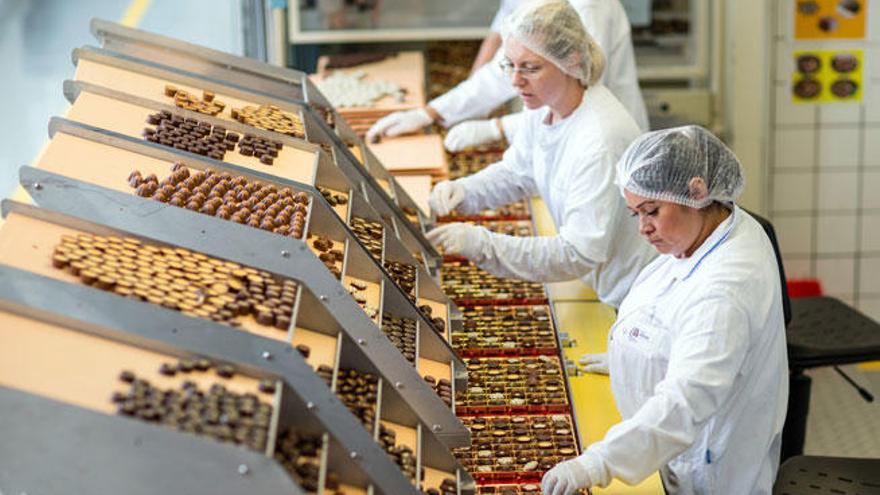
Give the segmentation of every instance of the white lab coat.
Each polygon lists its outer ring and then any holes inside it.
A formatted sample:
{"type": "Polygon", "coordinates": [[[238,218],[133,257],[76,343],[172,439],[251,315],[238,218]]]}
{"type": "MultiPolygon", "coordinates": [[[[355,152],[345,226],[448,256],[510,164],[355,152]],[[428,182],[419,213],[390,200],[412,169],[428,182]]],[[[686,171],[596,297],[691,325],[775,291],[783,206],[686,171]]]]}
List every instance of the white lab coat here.
{"type": "MultiPolygon", "coordinates": [[[[631,39],[630,26],[626,13],[618,0],[570,0],[571,5],[576,9],[588,32],[597,42],[606,56],[606,68],[600,80],[621,102],[643,132],[649,129],[648,116],[638,83],[634,52],[631,39]]],[[[503,57],[503,50],[499,49],[493,60],[483,66],[467,79],[448,92],[436,98],[428,104],[442,116],[444,125],[450,126],[462,121],[484,116],[503,103],[517,95],[508,77],[504,75],[499,65],[503,57]]],[[[523,0],[504,0],[492,24],[493,30],[523,0]]],[[[505,126],[513,127],[516,122],[505,120],[505,126]]]]}
{"type": "Polygon", "coordinates": [[[551,125],[546,123],[550,110],[546,107],[525,111],[525,124],[501,160],[474,175],[458,180],[465,190],[465,200],[456,208],[464,213],[475,213],[485,208],[494,208],[539,194],[548,206],[558,232],[557,236],[521,237],[493,234],[489,245],[472,262],[496,275],[544,282],[570,280],[580,277],[595,290],[602,301],[617,307],[640,270],[656,255],[652,247],[638,235],[636,221],[628,213],[614,181],[616,163],[629,144],[639,135],[639,130],[627,112],[606,87],[597,85],[587,89],[579,107],[566,118],[551,125]]]}
{"type": "Polygon", "coordinates": [[[609,335],[609,365],[612,390],[623,421],[610,429],[603,440],[590,446],[580,459],[594,480],[605,485],[612,476],[634,484],[660,469],[669,494],[770,494],[779,463],[782,429],[786,413],[788,390],[788,368],[778,267],[771,244],[761,226],[737,206],[733,212],[688,259],[677,259],[670,255],[660,256],[641,272],[619,310],[619,316],[609,335]]]}

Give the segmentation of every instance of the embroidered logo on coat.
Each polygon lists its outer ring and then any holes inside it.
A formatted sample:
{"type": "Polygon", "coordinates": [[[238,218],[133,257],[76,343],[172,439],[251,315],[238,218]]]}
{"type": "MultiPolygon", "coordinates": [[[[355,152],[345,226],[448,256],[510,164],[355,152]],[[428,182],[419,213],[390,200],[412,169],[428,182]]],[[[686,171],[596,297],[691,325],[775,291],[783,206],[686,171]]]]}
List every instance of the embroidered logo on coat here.
{"type": "Polygon", "coordinates": [[[626,333],[630,340],[635,342],[640,340],[645,342],[650,341],[650,337],[643,331],[636,327],[632,327],[634,328],[629,329],[626,333]]]}

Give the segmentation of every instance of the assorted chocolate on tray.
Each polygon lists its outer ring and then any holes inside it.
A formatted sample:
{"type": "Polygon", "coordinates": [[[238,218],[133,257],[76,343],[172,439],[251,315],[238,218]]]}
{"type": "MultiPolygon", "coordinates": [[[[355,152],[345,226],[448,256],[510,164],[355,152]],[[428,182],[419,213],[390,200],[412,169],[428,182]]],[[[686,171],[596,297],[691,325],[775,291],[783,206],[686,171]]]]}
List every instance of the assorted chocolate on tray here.
{"type": "Polygon", "coordinates": [[[556,336],[549,307],[545,305],[522,305],[520,306],[464,306],[460,308],[464,318],[463,328],[452,332],[452,344],[463,356],[500,356],[545,354],[558,355],[556,336]]]}
{"type": "Polygon", "coordinates": [[[178,162],[172,165],[170,174],[160,180],[154,173],[144,177],[139,170],[132,171],[128,178],[129,185],[134,188],[137,195],[179,207],[279,234],[302,239],[311,196],[304,192],[295,192],[288,188],[282,188],[225,172],[218,173],[210,169],[195,171],[178,162]]]}
{"type": "Polygon", "coordinates": [[[479,304],[480,300],[505,301],[514,303],[525,302],[536,304],[543,304],[546,300],[546,294],[543,284],[535,282],[497,277],[481,269],[466,259],[447,259],[442,265],[442,287],[447,294],[462,305],[479,304]]]}
{"type": "Polygon", "coordinates": [[[147,244],[137,239],[85,234],[63,236],[53,252],[52,265],[59,270],[65,270],[87,285],[123,296],[155,304],[190,315],[213,320],[232,326],[241,326],[243,318],[253,317],[258,324],[287,331],[290,325],[298,287],[295,282],[278,278],[267,272],[214,258],[185,249],[147,244]]]}
{"type": "Polygon", "coordinates": [[[459,393],[456,402],[458,415],[533,413],[560,413],[569,411],[569,402],[559,357],[542,355],[533,357],[473,358],[467,359],[468,379],[468,386],[466,390],[459,393]]]}

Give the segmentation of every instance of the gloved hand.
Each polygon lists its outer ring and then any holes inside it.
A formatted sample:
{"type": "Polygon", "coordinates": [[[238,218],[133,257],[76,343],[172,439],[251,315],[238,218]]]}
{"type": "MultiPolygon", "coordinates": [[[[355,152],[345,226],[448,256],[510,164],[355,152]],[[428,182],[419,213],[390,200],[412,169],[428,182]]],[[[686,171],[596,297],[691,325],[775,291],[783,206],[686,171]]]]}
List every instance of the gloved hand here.
{"type": "Polygon", "coordinates": [[[421,108],[411,110],[395,112],[388,115],[378,120],[368,131],[366,135],[367,142],[377,142],[381,136],[392,137],[408,133],[413,133],[424,127],[433,123],[433,119],[424,108],[421,108]]]}
{"type": "Polygon", "coordinates": [[[489,231],[485,228],[463,223],[450,223],[433,229],[426,234],[428,240],[437,247],[443,250],[444,254],[459,254],[475,262],[480,260],[484,254],[484,247],[488,245],[490,241],[489,231]]]}
{"type": "Polygon", "coordinates": [[[593,483],[586,468],[583,464],[580,458],[574,458],[558,464],[543,476],[541,484],[542,493],[545,495],[572,495],[579,489],[592,487],[593,483]]]}
{"type": "Polygon", "coordinates": [[[447,215],[459,205],[465,198],[466,192],[463,186],[453,181],[442,181],[435,186],[431,192],[428,201],[431,211],[438,216],[443,216],[447,215]]]}
{"type": "Polygon", "coordinates": [[[584,354],[579,361],[581,365],[584,365],[584,372],[608,375],[609,373],[609,362],[607,353],[599,353],[597,354],[584,354]]]}
{"type": "Polygon", "coordinates": [[[467,121],[453,127],[449,132],[444,140],[444,145],[447,150],[451,152],[457,152],[464,149],[501,140],[502,134],[495,119],[479,120],[467,121]]]}

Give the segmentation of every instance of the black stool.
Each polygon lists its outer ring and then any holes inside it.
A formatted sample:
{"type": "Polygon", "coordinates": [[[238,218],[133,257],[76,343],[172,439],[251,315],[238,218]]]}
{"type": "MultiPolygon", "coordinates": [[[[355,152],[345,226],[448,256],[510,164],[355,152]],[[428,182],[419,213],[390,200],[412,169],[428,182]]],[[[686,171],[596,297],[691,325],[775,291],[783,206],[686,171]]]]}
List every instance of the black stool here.
{"type": "Polygon", "coordinates": [[[880,325],[853,308],[832,297],[819,297],[790,299],[788,294],[783,263],[774,228],[769,221],[754,213],[748,212],[765,230],[775,251],[781,282],[790,374],[788,410],[783,432],[781,460],[803,454],[812,379],[803,373],[806,369],[823,366],[832,366],[869,402],[874,398],[839,369],[838,365],[849,364],[880,359],[880,325]]]}
{"type": "Polygon", "coordinates": [[[880,494],[880,459],[847,458],[808,456],[797,456],[791,458],[781,466],[773,490],[773,495],[807,495],[822,494],[875,495],[880,494]]]}
{"type": "MultiPolygon", "coordinates": [[[[832,297],[821,297],[800,298],[791,300],[793,317],[787,328],[787,337],[790,377],[789,407],[783,434],[782,459],[802,454],[805,437],[812,379],[803,372],[807,369],[825,366],[837,366],[880,359],[880,324],[844,303],[832,297]]],[[[854,383],[851,379],[836,368],[849,383],[855,387],[866,400],[873,400],[869,393],[854,383]]]]}

